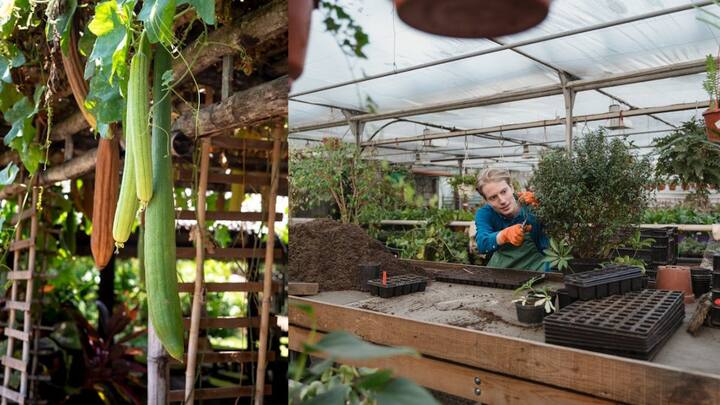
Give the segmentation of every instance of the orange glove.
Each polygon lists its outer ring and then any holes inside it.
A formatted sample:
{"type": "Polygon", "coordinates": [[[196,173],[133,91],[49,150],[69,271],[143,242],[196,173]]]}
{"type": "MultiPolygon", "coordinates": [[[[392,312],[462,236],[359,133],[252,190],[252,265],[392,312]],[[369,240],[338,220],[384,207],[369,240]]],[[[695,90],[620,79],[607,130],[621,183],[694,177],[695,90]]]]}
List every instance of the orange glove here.
{"type": "Polygon", "coordinates": [[[503,244],[510,243],[515,246],[521,246],[523,242],[524,238],[524,233],[528,232],[532,229],[532,225],[525,225],[524,230],[522,224],[515,224],[504,229],[500,231],[498,239],[498,243],[503,244]]]}
{"type": "Polygon", "coordinates": [[[538,201],[535,197],[534,192],[528,191],[524,192],[518,192],[518,195],[519,201],[524,202],[529,205],[536,207],[540,204],[539,203],[538,201]]]}

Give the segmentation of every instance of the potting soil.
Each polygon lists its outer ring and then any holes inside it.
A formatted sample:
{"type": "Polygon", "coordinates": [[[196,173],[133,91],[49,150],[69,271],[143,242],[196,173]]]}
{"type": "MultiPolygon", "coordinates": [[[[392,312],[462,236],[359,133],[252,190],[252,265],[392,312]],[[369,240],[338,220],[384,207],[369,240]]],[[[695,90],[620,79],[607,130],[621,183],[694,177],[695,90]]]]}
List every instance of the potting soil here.
{"type": "Polygon", "coordinates": [[[386,250],[383,244],[372,238],[359,225],[343,224],[327,219],[319,219],[289,227],[289,255],[288,280],[295,282],[317,282],[321,291],[344,290],[359,290],[359,264],[380,263],[380,271],[386,271],[389,276],[405,274],[414,274],[425,275],[425,271],[417,266],[399,260],[386,250]]]}

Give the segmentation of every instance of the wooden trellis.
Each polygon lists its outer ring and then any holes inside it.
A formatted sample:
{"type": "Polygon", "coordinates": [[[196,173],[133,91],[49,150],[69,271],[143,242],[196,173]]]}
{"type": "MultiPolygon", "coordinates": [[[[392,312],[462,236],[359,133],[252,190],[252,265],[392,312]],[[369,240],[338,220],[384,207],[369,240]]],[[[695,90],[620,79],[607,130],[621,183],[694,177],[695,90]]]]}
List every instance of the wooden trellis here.
{"type": "Polygon", "coordinates": [[[11,244],[9,249],[14,255],[12,271],[7,273],[7,278],[10,283],[10,298],[5,304],[5,309],[9,311],[8,322],[3,334],[7,337],[7,353],[1,358],[4,369],[3,384],[0,393],[2,397],[2,405],[7,404],[8,400],[22,404],[26,403],[28,392],[28,367],[30,363],[32,327],[32,320],[31,311],[33,296],[33,285],[36,262],[36,241],[38,230],[37,208],[38,196],[38,187],[32,187],[30,206],[23,209],[24,195],[18,198],[18,213],[15,219],[16,225],[15,239],[11,244]],[[11,386],[11,373],[20,373],[19,390],[15,390],[11,386]],[[16,342],[20,341],[22,346],[20,358],[15,357],[16,342]],[[24,239],[23,226],[29,221],[29,235],[24,239]],[[18,324],[17,312],[22,312],[22,325],[18,324]],[[27,253],[26,261],[22,260],[25,252],[27,253]]]}

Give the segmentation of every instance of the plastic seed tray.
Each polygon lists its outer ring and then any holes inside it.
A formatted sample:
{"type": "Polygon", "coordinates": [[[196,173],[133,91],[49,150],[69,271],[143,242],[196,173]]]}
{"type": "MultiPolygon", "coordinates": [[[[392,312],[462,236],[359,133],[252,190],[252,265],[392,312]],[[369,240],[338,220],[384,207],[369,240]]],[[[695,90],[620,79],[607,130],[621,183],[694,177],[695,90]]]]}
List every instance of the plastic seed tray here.
{"type": "Polygon", "coordinates": [[[539,277],[537,283],[546,277],[540,272],[509,269],[481,268],[466,268],[461,270],[444,271],[436,273],[435,278],[438,281],[452,283],[482,286],[505,289],[515,289],[521,286],[534,277],[539,277]]]}
{"type": "Polygon", "coordinates": [[[642,289],[644,285],[643,277],[641,268],[633,266],[614,265],[600,269],[582,273],[566,275],[564,279],[566,288],[570,297],[582,300],[589,300],[596,299],[618,294],[623,294],[632,291],[638,291],[642,289]]]}
{"type": "Polygon", "coordinates": [[[370,289],[371,295],[386,298],[408,294],[421,291],[424,291],[427,285],[427,278],[421,276],[411,275],[399,275],[395,276],[387,277],[386,284],[383,284],[382,279],[369,280],[367,283],[370,289]]]}
{"type": "Polygon", "coordinates": [[[544,321],[546,342],[628,357],[650,360],[660,349],[664,343],[681,325],[685,316],[682,292],[658,290],[644,290],[623,295],[617,295],[593,301],[576,301],[560,311],[547,316],[544,321]]]}

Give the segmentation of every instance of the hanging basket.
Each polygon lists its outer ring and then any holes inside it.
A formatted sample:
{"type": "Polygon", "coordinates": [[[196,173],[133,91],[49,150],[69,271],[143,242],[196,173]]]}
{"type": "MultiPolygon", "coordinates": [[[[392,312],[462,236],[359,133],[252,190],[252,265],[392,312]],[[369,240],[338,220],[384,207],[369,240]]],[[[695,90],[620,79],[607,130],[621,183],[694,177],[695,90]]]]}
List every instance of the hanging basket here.
{"type": "Polygon", "coordinates": [[[399,18],[409,25],[420,30],[434,34],[453,37],[468,38],[495,37],[508,35],[524,31],[538,24],[544,20],[548,13],[551,0],[489,0],[485,1],[469,0],[394,0],[399,18]]]}
{"type": "Polygon", "coordinates": [[[720,110],[717,105],[713,105],[704,112],[703,115],[705,123],[706,131],[707,136],[709,141],[714,142],[720,142],[720,110]]]}
{"type": "Polygon", "coordinates": [[[457,187],[458,194],[461,200],[465,201],[469,201],[473,195],[475,191],[475,190],[474,186],[462,184],[457,187]]]}

